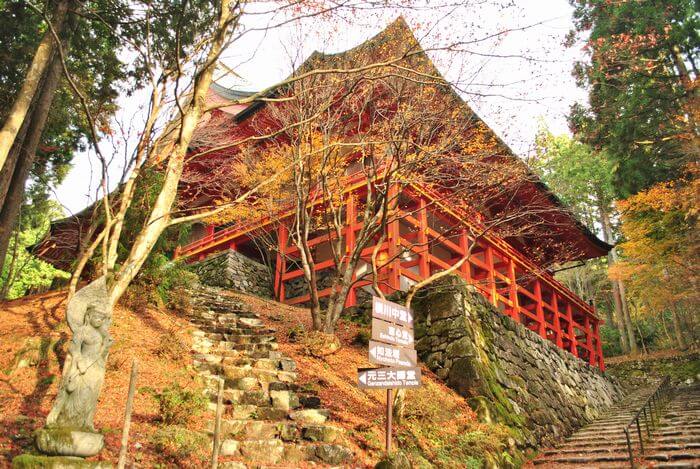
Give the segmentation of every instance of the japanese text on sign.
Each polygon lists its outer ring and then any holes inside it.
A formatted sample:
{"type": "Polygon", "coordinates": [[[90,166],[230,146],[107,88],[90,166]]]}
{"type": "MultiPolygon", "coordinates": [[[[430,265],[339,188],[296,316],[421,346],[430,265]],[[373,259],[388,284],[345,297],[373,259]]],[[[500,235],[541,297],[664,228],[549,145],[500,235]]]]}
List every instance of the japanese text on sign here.
{"type": "Polygon", "coordinates": [[[410,327],[412,329],[413,321],[413,316],[411,311],[404,306],[384,300],[378,297],[373,297],[372,312],[373,310],[373,317],[381,319],[410,327]]]}
{"type": "Polygon", "coordinates": [[[358,370],[358,380],[360,388],[388,389],[395,388],[405,388],[420,387],[421,373],[420,368],[377,368],[375,369],[362,369],[358,370]]]}
{"type": "Polygon", "coordinates": [[[369,356],[370,362],[377,364],[384,365],[402,367],[415,367],[417,363],[417,355],[415,350],[388,345],[380,342],[370,341],[369,344],[369,356]]]}
{"type": "Polygon", "coordinates": [[[413,346],[414,341],[413,331],[378,319],[374,318],[372,322],[372,339],[379,341],[402,346],[413,346]]]}

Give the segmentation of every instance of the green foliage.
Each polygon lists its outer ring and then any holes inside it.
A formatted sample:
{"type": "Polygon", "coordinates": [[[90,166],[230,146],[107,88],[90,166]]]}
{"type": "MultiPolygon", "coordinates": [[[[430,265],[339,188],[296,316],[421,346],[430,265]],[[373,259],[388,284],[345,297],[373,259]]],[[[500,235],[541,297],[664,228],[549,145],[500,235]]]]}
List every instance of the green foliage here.
{"type": "Polygon", "coordinates": [[[138,312],[142,312],[148,307],[155,307],[159,308],[164,306],[176,313],[186,315],[192,311],[193,307],[191,299],[185,288],[199,281],[197,275],[187,269],[182,262],[169,260],[164,253],[153,250],[138,275],[128,288],[122,298],[123,303],[128,307],[138,312]]]}
{"type": "Polygon", "coordinates": [[[600,329],[600,335],[602,342],[602,348],[604,357],[611,357],[623,354],[623,350],[621,349],[620,338],[620,333],[617,328],[604,324],[600,329]]]}
{"type": "Polygon", "coordinates": [[[363,346],[368,346],[369,342],[371,338],[371,331],[365,328],[359,330],[354,337],[352,343],[356,345],[363,346]]]}
{"type": "Polygon", "coordinates": [[[697,70],[685,70],[698,63],[700,47],[700,19],[697,0],[667,0],[662,3],[651,0],[628,2],[611,2],[607,0],[574,0],[576,33],[587,38],[592,61],[588,64],[578,64],[576,71],[581,85],[588,87],[590,107],[574,106],[570,120],[574,131],[594,147],[607,149],[613,162],[616,195],[626,197],[652,185],[657,182],[675,178],[689,157],[686,142],[698,136],[693,117],[685,118],[688,114],[697,113],[693,103],[696,92],[691,83],[693,74],[697,79],[697,70]]]}
{"type": "Polygon", "coordinates": [[[181,426],[175,425],[169,425],[158,429],[152,436],[151,440],[156,450],[172,461],[179,461],[194,456],[201,460],[204,459],[209,442],[208,438],[201,433],[193,431],[181,426]]]}
{"type": "Polygon", "coordinates": [[[599,219],[601,209],[609,211],[614,200],[613,164],[606,152],[597,152],[590,146],[582,143],[566,135],[555,136],[545,128],[541,128],[536,138],[536,154],[528,163],[547,185],[575,214],[581,222],[594,232],[599,219]]]}
{"type": "Polygon", "coordinates": [[[187,425],[193,417],[200,414],[206,410],[207,399],[201,390],[193,389],[186,389],[174,382],[173,384],[158,391],[148,388],[144,388],[143,391],[150,393],[158,405],[160,418],[165,425],[187,425]]]}
{"type": "Polygon", "coordinates": [[[14,299],[25,295],[29,290],[37,288],[48,288],[55,278],[69,278],[69,274],[59,270],[47,263],[40,260],[28,252],[27,248],[40,240],[48,228],[51,219],[62,213],[58,204],[50,200],[42,193],[36,193],[30,190],[28,195],[29,199],[22,207],[19,222],[19,229],[14,232],[11,238],[6,258],[0,278],[3,293],[7,299],[14,299]]]}

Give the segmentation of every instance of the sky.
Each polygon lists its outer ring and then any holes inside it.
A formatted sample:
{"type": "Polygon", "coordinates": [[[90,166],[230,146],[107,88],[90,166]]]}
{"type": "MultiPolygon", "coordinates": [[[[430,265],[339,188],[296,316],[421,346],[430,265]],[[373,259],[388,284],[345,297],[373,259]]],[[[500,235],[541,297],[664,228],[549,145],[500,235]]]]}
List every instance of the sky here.
{"type": "MultiPolygon", "coordinates": [[[[215,78],[220,85],[238,89],[256,91],[272,85],[289,75],[292,69],[315,50],[327,53],[340,52],[355,46],[379,32],[398,16],[403,16],[440,71],[477,113],[519,156],[526,158],[531,151],[538,128],[543,124],[556,134],[568,132],[566,118],[571,104],[587,100],[585,91],[577,87],[571,74],[575,61],[586,59],[580,43],[568,49],[563,45],[566,35],[572,28],[572,8],[567,0],[462,0],[459,6],[445,0],[440,5],[434,0],[422,6],[412,0],[403,0],[403,4],[410,3],[411,8],[395,8],[378,11],[355,10],[329,20],[315,18],[271,29],[265,27],[280,22],[279,15],[266,12],[267,4],[260,1],[245,25],[245,34],[224,52],[222,60],[237,76],[220,72],[215,78]],[[446,52],[445,48],[459,43],[459,51],[446,52]]],[[[94,201],[100,166],[91,151],[77,154],[67,179],[54,192],[54,197],[63,207],[66,215],[77,212],[94,201]]],[[[147,96],[143,90],[123,97],[119,101],[120,109],[114,119],[122,126],[139,127],[141,106],[147,96]]],[[[110,144],[102,146],[105,153],[113,152],[113,161],[109,168],[110,186],[114,187],[123,171],[125,150],[133,145],[133,138],[127,139],[116,153],[110,144]]]]}

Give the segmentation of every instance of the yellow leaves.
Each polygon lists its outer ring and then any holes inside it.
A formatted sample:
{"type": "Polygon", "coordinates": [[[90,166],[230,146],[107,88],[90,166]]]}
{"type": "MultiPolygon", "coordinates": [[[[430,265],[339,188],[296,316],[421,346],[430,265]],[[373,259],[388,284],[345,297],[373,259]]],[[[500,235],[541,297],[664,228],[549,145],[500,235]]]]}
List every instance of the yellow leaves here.
{"type": "Polygon", "coordinates": [[[649,189],[617,203],[621,212],[622,230],[626,240],[619,245],[624,258],[609,269],[609,277],[627,282],[630,291],[658,311],[677,301],[700,301],[698,294],[693,287],[699,280],[696,266],[700,264],[700,241],[697,234],[698,200],[700,193],[697,165],[689,165],[684,178],[655,185],[649,189]]]}

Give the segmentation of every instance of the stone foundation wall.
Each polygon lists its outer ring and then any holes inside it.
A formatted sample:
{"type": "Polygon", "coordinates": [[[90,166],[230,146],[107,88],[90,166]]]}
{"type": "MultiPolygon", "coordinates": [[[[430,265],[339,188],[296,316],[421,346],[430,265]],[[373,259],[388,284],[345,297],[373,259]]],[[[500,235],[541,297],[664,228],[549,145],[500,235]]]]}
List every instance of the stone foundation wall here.
{"type": "Polygon", "coordinates": [[[467,398],[482,420],[503,423],[514,429],[518,445],[524,449],[546,446],[568,435],[575,429],[598,416],[620,397],[620,387],[599,371],[499,312],[470,286],[458,277],[448,277],[417,297],[413,306],[416,312],[416,348],[422,361],[451,387],[467,398]]]}
{"type": "Polygon", "coordinates": [[[202,283],[206,285],[228,288],[242,292],[266,298],[272,298],[272,288],[273,282],[268,267],[241,254],[230,249],[216,254],[193,264],[189,267],[193,272],[197,273],[202,283]]]}

